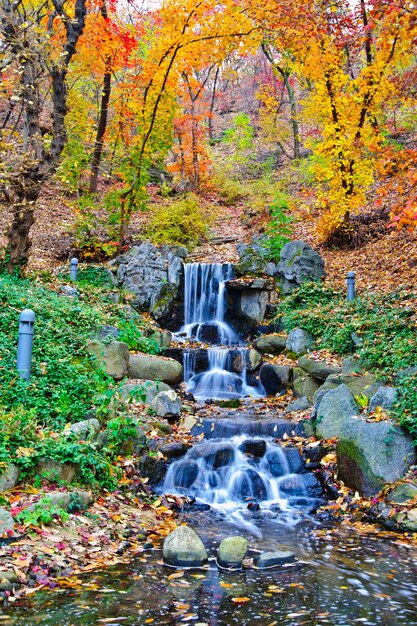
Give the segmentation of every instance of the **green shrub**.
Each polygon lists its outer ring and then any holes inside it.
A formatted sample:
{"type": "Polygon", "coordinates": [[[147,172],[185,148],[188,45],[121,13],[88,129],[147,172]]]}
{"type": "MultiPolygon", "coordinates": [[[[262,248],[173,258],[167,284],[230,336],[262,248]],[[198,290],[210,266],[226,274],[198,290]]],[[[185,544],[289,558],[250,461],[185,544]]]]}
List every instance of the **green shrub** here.
{"type": "Polygon", "coordinates": [[[43,524],[49,524],[55,521],[60,521],[64,522],[69,519],[69,515],[67,511],[60,507],[54,505],[49,497],[45,496],[32,507],[28,507],[19,512],[16,516],[18,522],[26,526],[34,526],[39,527],[43,524]]]}
{"type": "Polygon", "coordinates": [[[271,207],[271,220],[267,226],[262,242],[263,246],[269,251],[268,257],[272,260],[278,262],[280,258],[280,254],[283,247],[289,241],[292,234],[292,224],[294,220],[289,214],[289,197],[287,194],[280,192],[275,199],[271,207]]]}
{"type": "Polygon", "coordinates": [[[197,196],[193,193],[189,193],[183,197],[168,204],[164,204],[158,205],[153,208],[153,215],[148,228],[146,236],[155,244],[171,244],[182,245],[191,249],[200,243],[201,240],[206,236],[208,229],[208,219],[205,214],[197,196]]]}

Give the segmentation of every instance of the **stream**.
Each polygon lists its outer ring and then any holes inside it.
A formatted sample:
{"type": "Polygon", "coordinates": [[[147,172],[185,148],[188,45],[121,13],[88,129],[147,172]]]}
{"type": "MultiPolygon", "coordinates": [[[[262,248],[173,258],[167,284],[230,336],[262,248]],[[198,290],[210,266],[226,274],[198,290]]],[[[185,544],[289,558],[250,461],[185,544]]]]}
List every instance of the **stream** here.
{"type": "Polygon", "coordinates": [[[187,496],[196,504],[178,515],[178,521],[193,527],[203,541],[209,554],[209,563],[201,568],[179,571],[163,565],[161,543],[133,558],[132,562],[80,577],[75,587],[40,592],[0,607],[0,623],[22,626],[41,625],[75,626],[141,624],[170,625],[190,623],[199,626],[280,626],[365,624],[369,626],[417,624],[417,548],[394,533],[362,532],[349,526],[322,523],[316,514],[316,508],[325,502],[323,489],[315,474],[307,470],[296,447],[282,446],[276,441],[292,424],[279,415],[272,418],[257,414],[255,401],[266,393],[251,371],[245,344],[226,320],[225,284],[234,274],[230,264],[194,264],[186,265],[184,324],[175,337],[188,345],[184,353],[185,380],[188,389],[202,405],[208,399],[255,398],[253,414],[244,409],[224,415],[202,430],[206,437],[170,465],[164,481],[158,488],[159,493],[187,496]],[[222,539],[235,534],[246,536],[250,548],[241,571],[223,571],[216,563],[216,551],[222,539]],[[297,556],[294,563],[263,570],[254,568],[252,558],[261,552],[290,549],[297,556]],[[198,342],[210,343],[201,365],[198,342]],[[195,348],[188,348],[190,340],[195,342],[195,348]]]}

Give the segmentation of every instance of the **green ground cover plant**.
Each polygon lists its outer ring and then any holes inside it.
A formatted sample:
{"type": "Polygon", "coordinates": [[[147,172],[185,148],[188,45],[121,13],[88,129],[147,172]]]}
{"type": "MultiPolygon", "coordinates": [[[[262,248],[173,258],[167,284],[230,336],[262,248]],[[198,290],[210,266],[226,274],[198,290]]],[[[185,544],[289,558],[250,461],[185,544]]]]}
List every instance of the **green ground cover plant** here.
{"type": "Polygon", "coordinates": [[[45,457],[75,464],[78,468],[77,479],[81,482],[113,487],[116,479],[113,460],[119,451],[112,439],[108,445],[99,447],[93,440],[77,441],[64,432],[66,425],[88,418],[92,410],[103,424],[110,424],[110,431],[126,432],[126,420],[121,405],[115,410],[112,400],[117,392],[117,384],[108,377],[88,351],[88,342],[103,325],[113,325],[121,329],[121,336],[133,347],[140,347],[141,351],[154,353],[159,349],[154,339],[145,336],[150,330],[139,315],[135,323],[128,319],[124,310],[108,300],[108,293],[111,282],[108,272],[100,267],[82,268],[76,285],[79,297],[68,297],[61,292],[61,287],[67,283],[65,272],[57,279],[46,274],[24,280],[8,275],[0,275],[0,463],[13,462],[20,466],[24,473],[32,472],[40,458],[45,457]],[[16,357],[18,330],[20,312],[26,308],[34,309],[36,316],[31,376],[28,382],[20,378],[16,370],[16,357]]]}
{"type": "Polygon", "coordinates": [[[417,374],[411,368],[417,365],[417,342],[415,308],[412,304],[416,295],[408,290],[395,290],[390,293],[363,293],[352,301],[348,301],[344,292],[336,291],[320,284],[306,284],[282,300],[279,313],[282,317],[282,322],[286,330],[300,327],[311,332],[317,339],[318,346],[342,355],[357,353],[365,367],[377,371],[391,383],[393,375],[400,392],[400,398],[393,411],[395,418],[417,438],[417,374]],[[399,372],[406,370],[404,375],[394,376],[399,372]]]}

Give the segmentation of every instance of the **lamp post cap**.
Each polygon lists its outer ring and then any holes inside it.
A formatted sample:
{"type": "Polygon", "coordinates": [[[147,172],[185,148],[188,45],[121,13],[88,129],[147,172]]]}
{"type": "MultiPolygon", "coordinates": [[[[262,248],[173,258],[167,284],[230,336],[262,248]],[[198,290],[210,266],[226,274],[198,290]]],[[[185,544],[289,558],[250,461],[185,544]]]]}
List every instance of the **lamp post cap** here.
{"type": "Polygon", "coordinates": [[[72,265],[78,265],[79,262],[77,258],[76,257],[72,257],[74,258],[71,258],[70,263],[72,265]]]}
{"type": "Polygon", "coordinates": [[[350,271],[347,273],[347,277],[350,278],[355,278],[355,274],[356,275],[354,271],[350,271]]]}
{"type": "Polygon", "coordinates": [[[35,322],[35,314],[33,310],[29,309],[26,309],[21,312],[20,319],[21,322],[35,322]]]}

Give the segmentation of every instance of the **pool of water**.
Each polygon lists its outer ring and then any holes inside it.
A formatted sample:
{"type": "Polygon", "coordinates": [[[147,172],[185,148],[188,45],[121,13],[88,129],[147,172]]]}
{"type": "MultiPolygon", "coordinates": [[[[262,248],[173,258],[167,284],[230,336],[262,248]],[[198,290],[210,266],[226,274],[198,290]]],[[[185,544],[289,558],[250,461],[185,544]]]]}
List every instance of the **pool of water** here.
{"type": "MultiPolygon", "coordinates": [[[[205,568],[179,571],[163,566],[161,546],[156,547],[131,563],[81,577],[77,587],[37,593],[27,599],[0,607],[0,624],[13,624],[17,626],[29,626],[37,624],[66,626],[104,624],[115,626],[147,624],[164,625],[187,624],[215,626],[240,625],[245,626],[312,625],[329,624],[340,626],[354,624],[395,626],[417,624],[417,549],[394,534],[363,535],[342,525],[329,529],[307,522],[292,528],[262,523],[257,535],[247,536],[250,547],[249,558],[258,550],[291,549],[297,554],[297,564],[266,570],[258,570],[248,565],[244,570],[234,573],[219,570],[213,557],[205,568]]],[[[236,527],[229,526],[226,519],[210,518],[211,514],[201,513],[189,520],[203,539],[212,557],[221,539],[236,532],[236,527]]]]}

